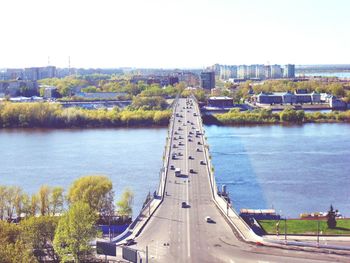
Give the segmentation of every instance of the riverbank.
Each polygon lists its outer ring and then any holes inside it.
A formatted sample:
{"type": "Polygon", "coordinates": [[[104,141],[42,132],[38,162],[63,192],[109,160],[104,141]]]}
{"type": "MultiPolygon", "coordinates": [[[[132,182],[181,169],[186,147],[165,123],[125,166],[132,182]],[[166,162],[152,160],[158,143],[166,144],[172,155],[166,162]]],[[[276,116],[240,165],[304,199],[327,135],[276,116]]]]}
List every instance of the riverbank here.
{"type": "Polygon", "coordinates": [[[266,234],[272,235],[276,235],[278,230],[278,234],[282,235],[286,233],[288,235],[292,234],[295,235],[318,235],[316,234],[323,235],[350,235],[350,219],[337,219],[337,227],[333,229],[328,228],[326,220],[320,220],[318,223],[318,220],[307,220],[289,219],[285,221],[283,220],[260,220],[258,221],[260,225],[266,234]],[[279,225],[277,228],[276,225],[279,221],[279,225]]]}
{"type": "Polygon", "coordinates": [[[112,110],[102,109],[94,110],[90,110],[79,108],[64,108],[57,104],[43,103],[4,103],[0,105],[0,128],[84,128],[107,127],[124,127],[157,126],[165,126],[168,124],[171,114],[171,110],[144,110],[140,109],[136,110],[131,110],[115,108],[112,110]]]}
{"type": "Polygon", "coordinates": [[[350,110],[346,111],[337,111],[326,113],[318,112],[306,113],[302,110],[286,109],[280,112],[276,113],[266,109],[257,109],[259,110],[247,111],[232,110],[224,114],[204,115],[203,118],[203,122],[208,125],[212,124],[219,125],[234,125],[257,124],[271,124],[310,123],[350,123],[350,110]]]}

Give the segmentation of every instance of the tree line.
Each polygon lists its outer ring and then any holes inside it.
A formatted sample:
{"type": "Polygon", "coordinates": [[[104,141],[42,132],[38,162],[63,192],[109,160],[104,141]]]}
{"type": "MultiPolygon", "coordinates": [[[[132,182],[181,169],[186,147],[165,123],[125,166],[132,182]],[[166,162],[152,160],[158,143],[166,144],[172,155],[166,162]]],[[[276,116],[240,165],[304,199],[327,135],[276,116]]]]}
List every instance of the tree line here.
{"type": "Polygon", "coordinates": [[[171,111],[165,110],[145,110],[144,108],[138,109],[127,109],[121,110],[117,107],[112,110],[102,109],[94,110],[90,110],[79,108],[63,108],[60,104],[44,103],[7,103],[9,102],[0,104],[0,127],[5,128],[63,128],[86,127],[110,127],[133,126],[156,125],[167,125],[171,115],[171,111]]]}
{"type": "Polygon", "coordinates": [[[132,216],[133,192],[129,189],[125,189],[119,201],[114,204],[114,192],[111,180],[105,176],[94,175],[96,176],[87,176],[77,179],[70,187],[66,195],[62,187],[41,186],[38,192],[31,195],[24,193],[20,187],[8,186],[0,186],[0,209],[1,213],[0,228],[0,262],[69,262],[73,261],[78,262],[91,256],[92,252],[90,242],[101,234],[96,228],[96,222],[102,217],[109,219],[117,214],[121,216],[132,216]],[[22,214],[21,221],[14,223],[13,219],[22,214]]]}
{"type": "Polygon", "coordinates": [[[350,123],[350,111],[334,111],[327,113],[318,112],[306,113],[302,110],[296,110],[289,108],[287,108],[282,111],[278,113],[273,112],[269,109],[258,109],[251,111],[239,111],[239,109],[233,109],[226,113],[220,114],[216,114],[208,116],[203,116],[204,123],[209,124],[235,125],[242,124],[262,124],[285,123],[310,123],[333,122],[346,122],[350,123]]]}

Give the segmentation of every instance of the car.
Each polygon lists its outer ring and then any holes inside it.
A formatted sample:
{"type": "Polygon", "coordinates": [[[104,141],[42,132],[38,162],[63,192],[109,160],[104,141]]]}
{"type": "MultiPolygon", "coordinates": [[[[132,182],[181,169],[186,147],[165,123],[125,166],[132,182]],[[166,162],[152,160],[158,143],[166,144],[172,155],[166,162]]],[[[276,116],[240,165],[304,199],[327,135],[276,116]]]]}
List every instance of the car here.
{"type": "Polygon", "coordinates": [[[194,169],[190,169],[189,172],[191,173],[195,173],[194,169]]]}
{"type": "Polygon", "coordinates": [[[177,140],[177,137],[174,137],[174,140],[177,140]]]}
{"type": "Polygon", "coordinates": [[[183,126],[186,126],[186,123],[183,123],[183,126]]]}
{"type": "Polygon", "coordinates": [[[190,159],[194,159],[191,155],[187,158],[190,159]]]}
{"type": "Polygon", "coordinates": [[[175,169],[174,165],[171,165],[170,168],[171,170],[175,170],[175,169]]]}
{"type": "Polygon", "coordinates": [[[205,219],[206,222],[209,223],[214,223],[214,221],[208,216],[206,216],[205,219]]]}
{"type": "Polygon", "coordinates": [[[198,148],[195,150],[198,152],[202,151],[198,148]]]}
{"type": "Polygon", "coordinates": [[[187,203],[186,202],[182,202],[181,205],[182,208],[187,208],[187,203]]]}
{"type": "Polygon", "coordinates": [[[184,155],[180,152],[178,152],[179,157],[180,156],[182,156],[184,155]]]}
{"type": "Polygon", "coordinates": [[[136,244],[135,240],[131,238],[129,240],[128,238],[124,244],[126,246],[130,246],[136,244]]]}
{"type": "Polygon", "coordinates": [[[201,165],[205,165],[206,164],[202,159],[200,162],[201,165]]]}
{"type": "Polygon", "coordinates": [[[193,135],[193,132],[191,131],[190,130],[189,134],[193,135]]]}
{"type": "Polygon", "coordinates": [[[192,139],[190,138],[187,140],[190,142],[192,142],[192,139]]]}
{"type": "Polygon", "coordinates": [[[179,133],[176,131],[173,133],[177,135],[179,133]]]}
{"type": "Polygon", "coordinates": [[[183,137],[181,136],[179,136],[179,139],[183,139],[183,137]]]}
{"type": "Polygon", "coordinates": [[[199,145],[201,145],[201,142],[199,141],[196,143],[199,145]]]}

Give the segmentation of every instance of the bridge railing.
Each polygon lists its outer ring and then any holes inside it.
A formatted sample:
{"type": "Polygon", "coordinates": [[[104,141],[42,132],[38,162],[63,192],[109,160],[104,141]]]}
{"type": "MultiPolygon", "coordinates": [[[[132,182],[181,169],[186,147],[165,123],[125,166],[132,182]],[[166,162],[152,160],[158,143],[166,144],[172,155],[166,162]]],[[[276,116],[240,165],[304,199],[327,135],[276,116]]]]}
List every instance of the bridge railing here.
{"type": "MultiPolygon", "coordinates": [[[[211,161],[211,156],[209,152],[209,147],[206,140],[205,136],[205,132],[203,126],[202,118],[199,118],[199,122],[200,126],[199,129],[202,135],[203,140],[204,152],[205,157],[209,176],[209,182],[211,187],[212,197],[214,202],[219,209],[222,213],[228,220],[231,224],[242,237],[244,239],[248,241],[254,239],[261,238],[255,235],[255,234],[247,224],[229,204],[222,197],[218,195],[218,190],[214,174],[214,170],[211,161]],[[233,218],[237,219],[236,222],[233,222],[233,218]]],[[[196,104],[197,110],[200,115],[200,110],[197,102],[196,104]]]]}

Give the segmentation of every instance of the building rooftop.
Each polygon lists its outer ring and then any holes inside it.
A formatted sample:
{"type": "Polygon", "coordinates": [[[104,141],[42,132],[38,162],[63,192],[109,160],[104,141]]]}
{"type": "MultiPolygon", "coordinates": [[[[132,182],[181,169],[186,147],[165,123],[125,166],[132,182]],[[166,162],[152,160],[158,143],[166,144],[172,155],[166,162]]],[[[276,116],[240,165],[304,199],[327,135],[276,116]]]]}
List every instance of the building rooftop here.
{"type": "Polygon", "coordinates": [[[226,96],[219,96],[215,97],[216,96],[212,97],[209,97],[210,100],[233,100],[233,98],[226,96]]]}

